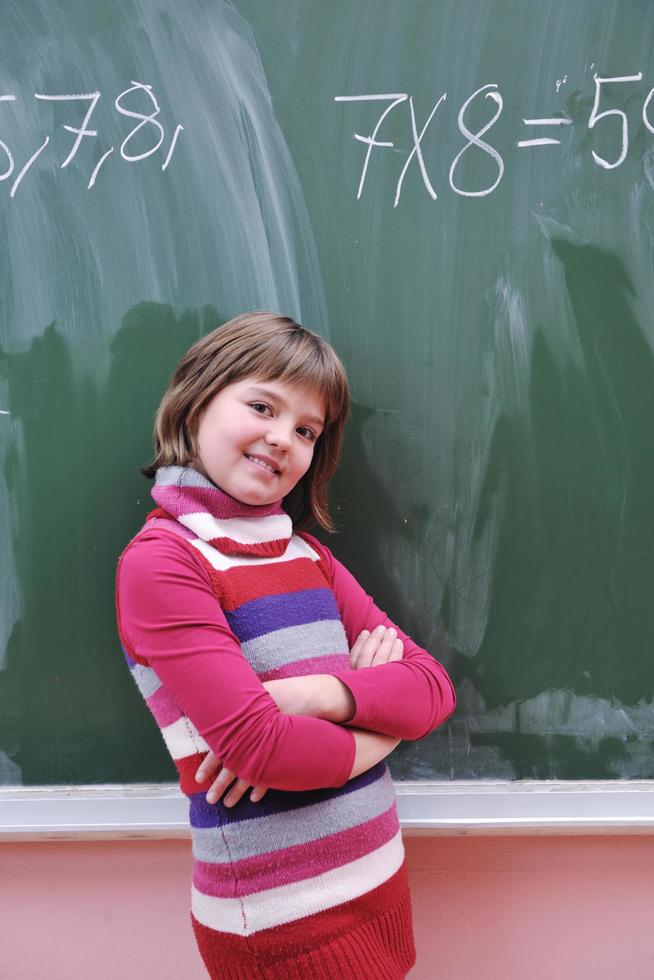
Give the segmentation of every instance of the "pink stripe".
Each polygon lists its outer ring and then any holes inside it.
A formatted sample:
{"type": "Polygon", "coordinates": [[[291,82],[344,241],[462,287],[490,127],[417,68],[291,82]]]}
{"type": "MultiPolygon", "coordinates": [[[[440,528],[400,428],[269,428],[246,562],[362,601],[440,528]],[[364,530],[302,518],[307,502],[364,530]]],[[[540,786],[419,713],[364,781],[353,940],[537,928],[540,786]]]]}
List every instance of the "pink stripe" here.
{"type": "Polygon", "coordinates": [[[322,673],[331,674],[349,669],[349,654],[331,654],[299,661],[293,661],[273,670],[263,672],[258,675],[261,681],[266,681],[294,676],[322,673]]]}
{"type": "Polygon", "coordinates": [[[156,527],[169,530],[188,541],[198,540],[196,535],[182,524],[171,518],[153,517],[148,520],[143,530],[146,531],[156,527]]]}
{"type": "MultiPolygon", "coordinates": [[[[235,517],[243,519],[244,505],[220,491],[209,487],[184,487],[156,485],[152,489],[152,495],[156,502],[170,514],[175,517],[190,513],[205,511],[223,520],[235,517]]],[[[258,506],[248,506],[248,517],[260,517],[284,513],[279,501],[273,504],[258,506]]]]}
{"type": "Polygon", "coordinates": [[[303,844],[281,849],[230,863],[194,862],[193,883],[198,890],[209,896],[227,898],[239,897],[304,880],[343,866],[376,850],[394,837],[398,830],[397,814],[394,802],[385,813],[355,827],[303,844]]]}
{"type": "Polygon", "coordinates": [[[181,718],[183,713],[173,700],[170,695],[162,685],[154,694],[145,699],[157,722],[162,728],[175,722],[181,718]]]}

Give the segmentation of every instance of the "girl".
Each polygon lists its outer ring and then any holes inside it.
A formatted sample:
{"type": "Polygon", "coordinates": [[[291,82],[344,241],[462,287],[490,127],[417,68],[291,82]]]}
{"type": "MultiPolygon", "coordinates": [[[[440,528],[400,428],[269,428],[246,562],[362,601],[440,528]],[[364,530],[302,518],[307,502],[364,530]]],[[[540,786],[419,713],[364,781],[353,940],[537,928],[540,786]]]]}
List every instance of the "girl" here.
{"type": "Polygon", "coordinates": [[[118,628],[128,665],[163,735],[189,799],[193,847],[192,922],[200,952],[212,979],[298,978],[400,980],[415,962],[407,873],[391,778],[383,760],[402,739],[420,739],[446,720],[455,708],[455,694],[444,668],[391,623],[326,547],[301,529],[312,522],[333,531],[327,505],[327,486],[337,464],[349,402],[346,373],[328,343],[288,318],[261,312],[238,317],[194,344],[178,365],[156,415],[154,461],[143,472],[156,478],[152,493],[157,507],[120,557],[117,581],[118,628]]]}

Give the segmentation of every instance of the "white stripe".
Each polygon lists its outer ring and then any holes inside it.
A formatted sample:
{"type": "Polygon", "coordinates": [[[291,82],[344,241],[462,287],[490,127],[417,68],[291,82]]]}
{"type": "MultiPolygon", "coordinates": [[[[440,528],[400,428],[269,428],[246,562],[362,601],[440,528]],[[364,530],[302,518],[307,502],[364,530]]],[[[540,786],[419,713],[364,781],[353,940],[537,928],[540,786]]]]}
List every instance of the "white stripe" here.
{"type": "Polygon", "coordinates": [[[192,886],[192,911],[196,918],[207,927],[232,934],[249,935],[337,906],[360,896],[377,887],[390,878],[401,866],[404,856],[404,849],[401,832],[399,832],[386,844],[361,858],[312,878],[249,895],[242,898],[218,898],[205,895],[192,886]]]}
{"type": "Polygon", "coordinates": [[[286,514],[272,515],[259,518],[235,518],[219,520],[207,512],[198,512],[183,515],[177,518],[180,523],[187,527],[196,535],[206,541],[216,538],[225,537],[242,544],[255,544],[290,538],[292,531],[292,522],[286,514]]]}
{"type": "Polygon", "coordinates": [[[183,716],[170,725],[162,727],[161,731],[168,749],[173,759],[180,759],[201,752],[209,751],[209,747],[188,717],[183,716]]]}
{"type": "Polygon", "coordinates": [[[291,540],[284,554],[276,558],[264,557],[252,557],[240,555],[224,555],[205,541],[198,539],[191,540],[189,543],[200,551],[210,563],[214,569],[221,571],[240,566],[249,566],[253,567],[283,562],[303,557],[318,561],[319,557],[306,541],[298,536],[294,535],[291,540]]]}

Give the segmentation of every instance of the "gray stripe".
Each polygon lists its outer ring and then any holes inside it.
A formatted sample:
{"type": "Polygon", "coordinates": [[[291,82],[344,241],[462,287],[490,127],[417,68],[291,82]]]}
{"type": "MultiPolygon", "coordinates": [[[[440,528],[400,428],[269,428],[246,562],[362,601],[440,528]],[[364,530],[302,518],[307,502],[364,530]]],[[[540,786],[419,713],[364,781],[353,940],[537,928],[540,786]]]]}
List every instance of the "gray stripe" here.
{"type": "Polygon", "coordinates": [[[161,686],[161,682],[153,669],[139,664],[131,668],[133,676],[140,691],[145,699],[155,693],[161,686]]]}
{"type": "Polygon", "coordinates": [[[259,673],[278,668],[288,663],[331,654],[348,654],[348,643],[341,620],[324,620],[278,630],[242,643],[242,651],[255,671],[259,673]]]}
{"type": "Polygon", "coordinates": [[[193,854],[197,860],[214,863],[226,863],[314,841],[329,835],[358,826],[385,812],[395,802],[395,791],[390,773],[388,769],[382,778],[369,785],[345,795],[341,795],[320,803],[285,812],[214,828],[192,828],[193,854]]]}
{"type": "Polygon", "coordinates": [[[200,472],[188,467],[171,466],[169,467],[162,467],[157,470],[155,477],[155,485],[160,486],[196,487],[214,489],[216,487],[204,476],[200,472]]]}

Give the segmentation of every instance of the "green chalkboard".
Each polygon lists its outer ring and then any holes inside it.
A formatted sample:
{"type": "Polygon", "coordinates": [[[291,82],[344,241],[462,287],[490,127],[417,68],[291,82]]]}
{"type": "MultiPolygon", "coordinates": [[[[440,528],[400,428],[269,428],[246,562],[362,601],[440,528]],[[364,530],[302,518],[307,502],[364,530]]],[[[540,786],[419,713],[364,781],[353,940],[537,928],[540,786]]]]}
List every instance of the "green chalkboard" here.
{"type": "Polygon", "coordinates": [[[424,741],[401,746],[391,762],[396,778],[654,778],[654,519],[651,506],[654,481],[654,5],[643,2],[495,0],[337,0],[138,2],[5,0],[0,45],[0,298],[0,438],[5,491],[0,500],[0,782],[20,784],[167,781],[175,773],[122,660],[114,628],[113,583],[116,557],[150,507],[148,484],[137,469],[148,458],[152,415],[177,359],[193,340],[240,311],[265,307],[290,314],[332,340],[348,366],[355,402],[342,469],[333,490],[341,531],[330,543],[387,610],[427,648],[445,631],[460,704],[453,721],[424,741]]]}

